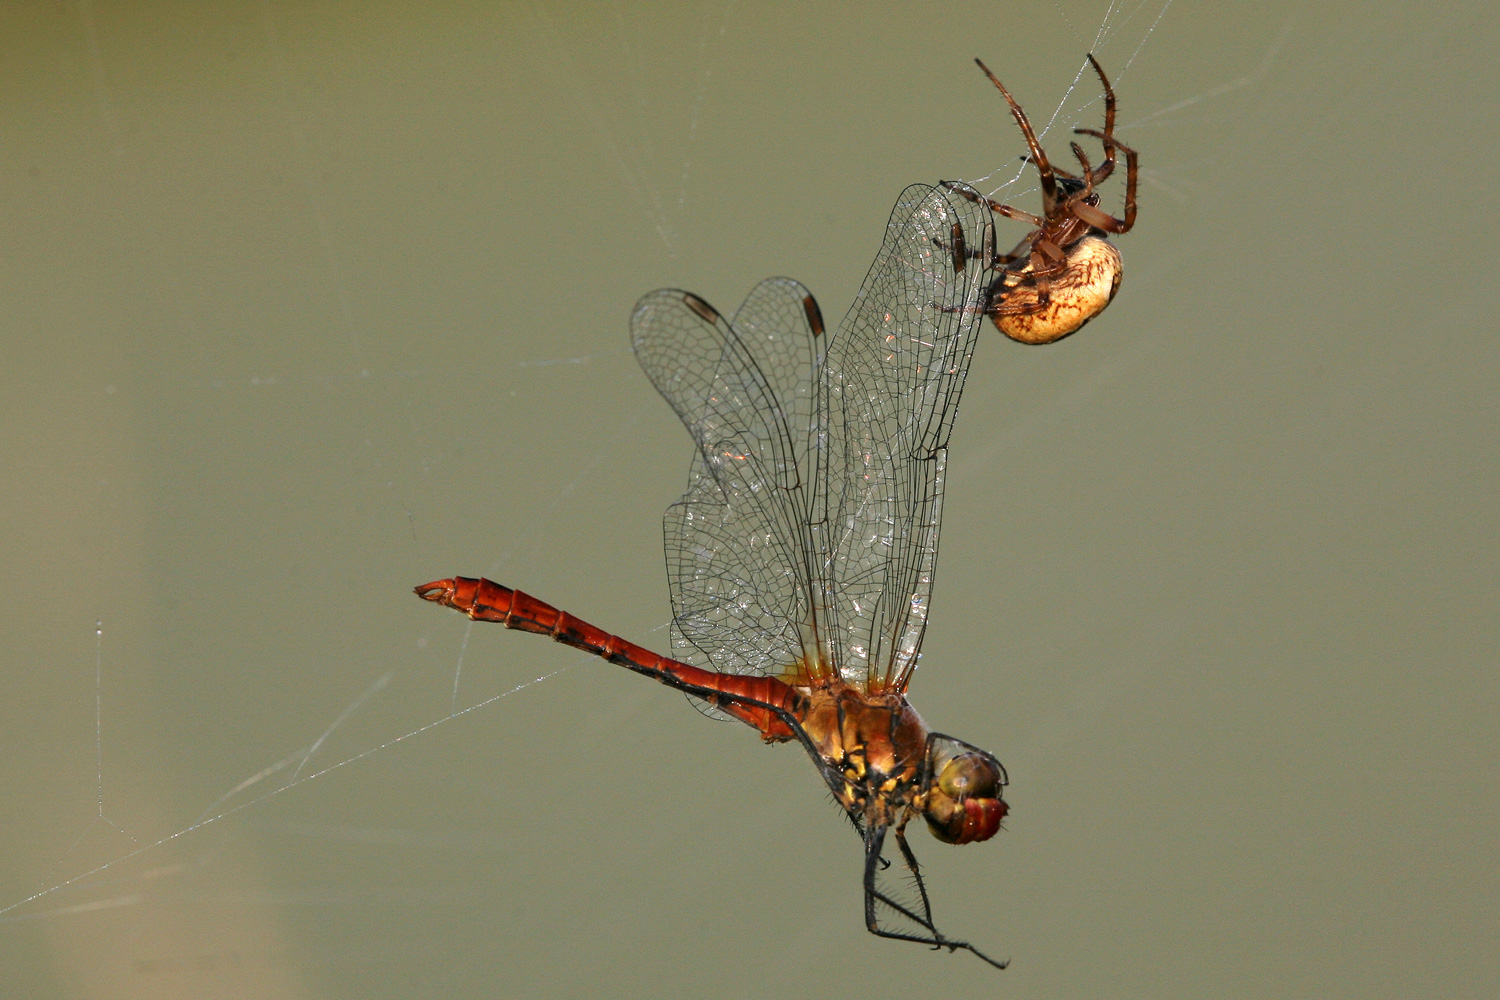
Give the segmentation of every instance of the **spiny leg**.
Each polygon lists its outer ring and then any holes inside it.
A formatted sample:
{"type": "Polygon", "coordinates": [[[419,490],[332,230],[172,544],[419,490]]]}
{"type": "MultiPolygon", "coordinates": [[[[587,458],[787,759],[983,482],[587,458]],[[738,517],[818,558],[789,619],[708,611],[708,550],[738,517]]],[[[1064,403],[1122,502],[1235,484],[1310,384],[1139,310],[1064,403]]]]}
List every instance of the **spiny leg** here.
{"type": "Polygon", "coordinates": [[[1029,234],[1020,241],[1016,245],[1010,252],[997,258],[997,263],[1003,268],[1008,268],[1009,265],[1026,257],[1030,254],[1034,240],[1039,236],[1041,232],[1037,231],[1029,234]]]}
{"type": "Polygon", "coordinates": [[[1098,76],[1104,91],[1105,107],[1105,123],[1103,133],[1100,137],[1104,147],[1105,158],[1091,177],[1092,182],[1097,185],[1102,182],[1111,175],[1115,164],[1114,152],[1116,144],[1113,137],[1116,115],[1116,96],[1110,83],[1094,56],[1090,53],[1086,56],[1098,76]]]}
{"type": "MultiPolygon", "coordinates": [[[[1126,155],[1127,171],[1125,202],[1125,214],[1123,219],[1116,219],[1105,215],[1108,225],[1088,220],[1092,224],[1111,233],[1126,233],[1133,227],[1137,213],[1138,155],[1134,149],[1116,140],[1110,139],[1114,146],[1126,155]]],[[[1092,136],[1103,139],[1103,133],[1089,129],[1076,129],[1078,133],[1092,136]]]]}
{"type": "Polygon", "coordinates": [[[935,926],[932,918],[930,902],[918,862],[910,848],[904,833],[904,822],[894,830],[894,835],[905,864],[912,875],[917,887],[922,906],[922,910],[925,917],[924,925],[930,928],[935,926]]]}
{"type": "MultiPolygon", "coordinates": [[[[1081,184],[1084,179],[1054,164],[1050,168],[1055,178],[1062,180],[1071,181],[1081,184]]],[[[1028,164],[1033,162],[1029,155],[1023,155],[1019,158],[1023,163],[1028,164]]]]}
{"type": "MultiPolygon", "coordinates": [[[[886,830],[884,826],[866,831],[866,855],[864,885],[867,930],[880,937],[930,945],[936,948],[946,948],[951,952],[961,949],[967,950],[991,966],[1004,970],[1008,965],[1008,961],[997,961],[967,942],[944,937],[936,929],[929,918],[925,920],[903,905],[889,898],[876,887],[875,880],[879,852],[886,830]],[[896,912],[929,932],[930,937],[882,928],[877,919],[875,907],[877,902],[883,903],[896,912]]],[[[903,842],[903,854],[914,862],[903,842]]]]}
{"type": "Polygon", "coordinates": [[[1094,174],[1090,167],[1089,161],[1082,147],[1076,142],[1071,142],[1070,146],[1076,157],[1080,162],[1083,168],[1082,180],[1083,186],[1078,192],[1071,196],[1070,200],[1080,201],[1094,191],[1094,174]]]}
{"type": "Polygon", "coordinates": [[[930,944],[946,944],[946,940],[936,930],[931,921],[930,912],[924,917],[880,890],[876,881],[878,871],[890,865],[879,855],[888,828],[881,826],[866,830],[866,857],[864,879],[866,922],[868,930],[879,936],[930,944]],[[876,902],[882,903],[901,916],[920,926],[932,934],[932,939],[880,927],[876,909],[876,902]]]}
{"type": "Polygon", "coordinates": [[[1073,152],[1083,166],[1084,186],[1070,196],[1065,204],[1065,211],[1090,226],[1098,227],[1102,219],[1107,226],[1110,217],[1089,201],[1098,202],[1093,183],[1093,173],[1086,153],[1077,142],[1070,143],[1073,152]]]}
{"type": "Polygon", "coordinates": [[[1013,116],[1026,139],[1032,160],[1038,169],[1043,197],[1044,214],[1050,215],[1056,199],[1056,181],[1054,173],[1025,113],[999,80],[982,61],[976,58],[975,62],[1002,94],[1008,104],[1013,116]]]}
{"type": "Polygon", "coordinates": [[[986,205],[993,211],[1010,218],[1040,227],[1046,221],[1035,215],[991,199],[981,194],[970,185],[961,181],[941,181],[940,185],[973,202],[986,205]]]}

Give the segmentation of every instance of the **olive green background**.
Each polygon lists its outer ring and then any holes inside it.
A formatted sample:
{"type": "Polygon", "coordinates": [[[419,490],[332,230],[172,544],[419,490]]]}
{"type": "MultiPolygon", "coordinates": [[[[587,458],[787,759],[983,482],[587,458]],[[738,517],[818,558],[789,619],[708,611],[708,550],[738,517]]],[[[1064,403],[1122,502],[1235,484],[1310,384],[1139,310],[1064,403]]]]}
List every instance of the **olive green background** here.
{"type": "MultiPolygon", "coordinates": [[[[905,7],[700,4],[64,3],[0,8],[0,581],[0,996],[221,997],[847,996],[1489,998],[1500,994],[1500,739],[1496,199],[1499,15],[1492,4],[973,4],[905,7]],[[997,95],[969,62],[982,55],[1041,123],[1062,107],[1046,145],[1066,161],[1066,126],[1099,123],[1089,48],[1119,82],[1121,137],[1142,152],[1141,211],[1118,300],[1084,333],[1050,348],[1022,348],[988,332],[977,351],[954,442],[938,596],[912,700],[931,724],[994,751],[1011,771],[1013,815],[995,841],[954,849],[917,834],[941,927],[1014,961],[1009,971],[867,935],[859,911],[860,846],[797,747],[764,748],[745,727],[708,722],[674,693],[571,650],[422,605],[409,588],[452,573],[491,575],[647,645],[667,646],[659,516],[685,485],[689,443],[629,356],[625,320],[639,295],[666,284],[691,289],[728,312],[758,278],[787,273],[812,286],[832,322],[859,286],[898,190],[916,180],[1015,176],[1023,146],[997,95]],[[448,714],[552,675],[447,722],[448,714]]],[[[1002,196],[1036,206],[1031,174],[1002,196]]]]}

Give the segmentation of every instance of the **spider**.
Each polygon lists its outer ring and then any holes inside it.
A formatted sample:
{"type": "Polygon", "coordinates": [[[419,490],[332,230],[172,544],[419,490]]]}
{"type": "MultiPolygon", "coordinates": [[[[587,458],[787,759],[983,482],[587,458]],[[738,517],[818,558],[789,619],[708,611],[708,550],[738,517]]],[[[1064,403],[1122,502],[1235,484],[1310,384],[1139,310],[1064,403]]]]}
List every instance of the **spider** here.
{"type": "Polygon", "coordinates": [[[1083,170],[1078,176],[1051,165],[1023,111],[998,78],[977,58],[975,62],[1003,95],[1029,146],[1028,160],[1038,168],[1044,216],[1040,217],[990,199],[964,182],[942,182],[945,187],[1000,214],[1036,226],[1010,253],[995,258],[998,274],[987,291],[983,310],[1003,334],[1017,341],[1031,345],[1051,343],[1078,330],[1110,303],[1122,281],[1121,253],[1108,241],[1108,235],[1130,232],[1137,216],[1137,153],[1113,137],[1117,100],[1111,85],[1091,53],[1088,57],[1104,88],[1105,118],[1103,131],[1076,127],[1073,132],[1101,140],[1105,159],[1093,168],[1078,142],[1070,145],[1083,170]],[[1100,197],[1096,189],[1114,170],[1116,149],[1125,155],[1127,164],[1124,218],[1115,218],[1098,208],[1100,197]]]}

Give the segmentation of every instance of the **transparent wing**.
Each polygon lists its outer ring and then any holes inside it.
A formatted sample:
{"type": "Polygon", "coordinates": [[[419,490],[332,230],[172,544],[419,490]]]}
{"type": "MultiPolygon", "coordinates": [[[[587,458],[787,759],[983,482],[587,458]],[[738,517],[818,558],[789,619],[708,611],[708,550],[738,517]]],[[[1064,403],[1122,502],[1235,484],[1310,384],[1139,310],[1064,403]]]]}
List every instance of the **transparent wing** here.
{"type": "Polygon", "coordinates": [[[753,290],[730,323],[699,298],[677,290],[655,291],[642,299],[632,316],[632,344],[643,370],[681,418],[697,447],[685,496],[665,514],[666,557],[674,611],[673,647],[678,658],[726,672],[782,674],[799,666],[817,671],[810,623],[814,617],[808,530],[809,437],[815,403],[814,380],[824,342],[820,315],[806,287],[789,279],[768,279],[753,290]]]}
{"type": "Polygon", "coordinates": [[[921,184],[901,193],[873,266],[838,335],[829,344],[810,293],[791,279],[770,279],[755,288],[731,322],[691,293],[665,289],[643,297],[632,317],[632,345],[644,371],[680,417],[697,446],[686,495],[665,514],[666,555],[674,609],[674,651],[679,658],[727,672],[778,674],[800,668],[813,678],[835,670],[849,683],[872,689],[904,687],[921,646],[935,563],[946,445],[979,322],[989,263],[969,258],[966,250],[992,247],[993,224],[987,208],[921,184]]]}
{"type": "Polygon", "coordinates": [[[897,199],[881,249],[855,302],[828,349],[819,386],[819,416],[826,430],[826,457],[813,506],[817,551],[829,553],[818,581],[821,640],[827,643],[825,654],[847,682],[873,690],[905,688],[917,660],[929,610],[938,544],[946,449],[979,326],[993,245],[993,222],[988,208],[925,185],[912,185],[897,199]],[[966,251],[981,251],[985,259],[970,259],[966,251]]]}

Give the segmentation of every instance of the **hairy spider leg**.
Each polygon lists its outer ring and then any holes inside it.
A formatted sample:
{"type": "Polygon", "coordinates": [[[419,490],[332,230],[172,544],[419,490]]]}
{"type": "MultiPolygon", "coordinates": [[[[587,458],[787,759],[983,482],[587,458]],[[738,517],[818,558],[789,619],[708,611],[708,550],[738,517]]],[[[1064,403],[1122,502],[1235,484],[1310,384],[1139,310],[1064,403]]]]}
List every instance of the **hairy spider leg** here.
{"type": "Polygon", "coordinates": [[[1105,107],[1105,121],[1103,134],[1099,137],[1104,147],[1105,158],[1091,176],[1092,184],[1099,185],[1112,174],[1115,164],[1114,152],[1117,145],[1113,137],[1116,115],[1116,95],[1104,72],[1093,55],[1089,53],[1086,57],[1098,76],[1104,91],[1105,107]]]}
{"type": "MultiPolygon", "coordinates": [[[[1125,154],[1127,167],[1125,201],[1125,214],[1123,219],[1117,219],[1097,209],[1093,210],[1088,217],[1079,212],[1080,217],[1092,225],[1107,232],[1119,234],[1127,232],[1133,227],[1137,215],[1138,154],[1134,149],[1114,139],[1110,139],[1114,146],[1125,154]]],[[[1103,140],[1104,135],[1097,130],[1085,129],[1075,129],[1078,133],[1092,136],[1103,140]]]]}
{"type": "Polygon", "coordinates": [[[1065,206],[1073,216],[1088,226],[1115,231],[1107,228],[1114,220],[1096,207],[1100,199],[1094,188],[1093,179],[1094,175],[1085,152],[1078,143],[1073,142],[1070,147],[1083,166],[1083,187],[1069,198],[1065,206]]]}
{"type": "Polygon", "coordinates": [[[1069,198],[1069,202],[1075,205],[1085,202],[1095,189],[1094,175],[1084,149],[1075,141],[1070,143],[1071,149],[1080,162],[1083,168],[1083,174],[1081,180],[1083,187],[1069,198]]]}
{"type": "MultiPolygon", "coordinates": [[[[1083,176],[1077,175],[1051,164],[1051,170],[1055,177],[1097,186],[1112,175],[1115,164],[1114,150],[1118,145],[1113,136],[1116,113],[1116,97],[1112,87],[1099,64],[1090,53],[1087,58],[1101,81],[1105,102],[1105,122],[1103,133],[1087,133],[1098,136],[1103,144],[1105,157],[1098,168],[1091,170],[1088,162],[1075,143],[1072,148],[1075,154],[1083,165],[1083,176]]],[[[1027,154],[1021,158],[1024,163],[1036,162],[1027,154]]],[[[1083,132],[1080,128],[1074,132],[1083,132]]]]}
{"type": "Polygon", "coordinates": [[[1056,179],[1051,166],[1044,152],[1041,148],[1027,116],[1003,84],[980,59],[976,58],[975,62],[1001,93],[1007,102],[1013,116],[1026,139],[1032,160],[1038,169],[1043,198],[1044,215],[1051,215],[1053,207],[1057,199],[1057,190],[1056,179]]]}
{"type": "Polygon", "coordinates": [[[968,200],[985,205],[1000,215],[1041,228],[1045,223],[1044,219],[1031,213],[1002,203],[983,195],[971,185],[963,181],[944,181],[939,182],[940,186],[953,191],[968,200]]]}

